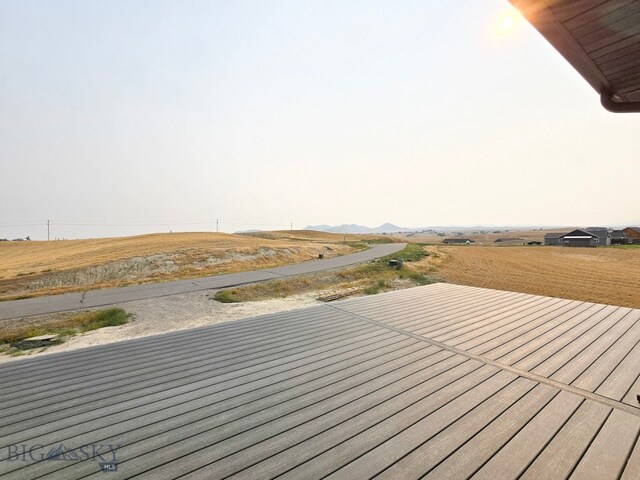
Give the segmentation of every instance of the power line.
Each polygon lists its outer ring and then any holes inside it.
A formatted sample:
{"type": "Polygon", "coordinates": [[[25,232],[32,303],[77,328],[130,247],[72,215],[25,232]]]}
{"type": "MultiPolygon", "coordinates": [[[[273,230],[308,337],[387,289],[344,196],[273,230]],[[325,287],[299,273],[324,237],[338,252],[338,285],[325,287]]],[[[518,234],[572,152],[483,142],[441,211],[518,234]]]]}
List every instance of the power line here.
{"type": "MultiPolygon", "coordinates": [[[[190,222],[160,222],[156,223],[144,222],[118,223],[77,222],[69,221],[64,221],[46,220],[46,221],[34,223],[14,223],[0,224],[0,228],[24,227],[41,226],[46,225],[48,229],[52,226],[79,226],[102,227],[142,227],[165,226],[170,226],[207,225],[211,225],[213,220],[190,222]]],[[[241,222],[216,219],[216,230],[218,230],[220,225],[254,225],[259,226],[292,227],[292,222],[275,223],[253,222],[241,222]]]]}
{"type": "Polygon", "coordinates": [[[0,224],[0,228],[22,227],[31,226],[41,226],[44,224],[41,222],[39,223],[31,223],[11,224],[0,224]]]}

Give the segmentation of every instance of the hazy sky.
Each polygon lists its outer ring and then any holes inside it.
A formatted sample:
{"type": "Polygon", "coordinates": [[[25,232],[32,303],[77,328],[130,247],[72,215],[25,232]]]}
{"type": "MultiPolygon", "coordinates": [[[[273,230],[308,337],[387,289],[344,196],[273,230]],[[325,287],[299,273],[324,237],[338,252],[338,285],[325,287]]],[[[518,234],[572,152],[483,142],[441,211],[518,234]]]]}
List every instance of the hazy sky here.
{"type": "Polygon", "coordinates": [[[491,224],[579,225],[639,222],[640,115],[616,115],[604,111],[595,92],[531,26],[522,20],[506,33],[496,27],[511,10],[507,0],[267,1],[54,1],[2,0],[0,10],[0,237],[46,238],[45,219],[53,220],[52,237],[106,236],[151,231],[215,229],[215,223],[184,225],[221,219],[221,231],[326,223],[357,223],[374,226],[387,221],[405,226],[491,224]],[[109,224],[164,224],[156,226],[71,226],[58,223],[109,224]]]}

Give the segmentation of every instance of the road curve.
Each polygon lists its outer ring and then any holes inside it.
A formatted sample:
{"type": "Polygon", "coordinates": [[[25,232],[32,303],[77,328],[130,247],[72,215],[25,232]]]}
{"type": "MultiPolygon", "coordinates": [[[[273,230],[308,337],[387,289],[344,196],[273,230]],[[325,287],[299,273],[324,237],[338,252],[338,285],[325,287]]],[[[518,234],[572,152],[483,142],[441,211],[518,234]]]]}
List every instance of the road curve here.
{"type": "Polygon", "coordinates": [[[110,305],[133,301],[198,291],[218,289],[311,273],[362,263],[400,251],[407,245],[403,243],[376,245],[369,249],[361,252],[327,259],[311,261],[268,269],[173,281],[106,289],[11,301],[0,302],[0,320],[110,305]]]}

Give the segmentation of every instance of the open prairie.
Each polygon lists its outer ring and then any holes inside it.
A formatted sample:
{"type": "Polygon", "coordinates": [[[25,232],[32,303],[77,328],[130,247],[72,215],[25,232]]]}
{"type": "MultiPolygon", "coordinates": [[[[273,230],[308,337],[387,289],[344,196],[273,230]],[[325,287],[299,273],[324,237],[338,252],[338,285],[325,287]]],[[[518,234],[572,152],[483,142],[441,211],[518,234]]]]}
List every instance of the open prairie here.
{"type": "Polygon", "coordinates": [[[522,246],[505,247],[483,246],[433,246],[428,250],[438,254],[429,258],[438,277],[445,281],[458,284],[499,289],[601,303],[640,308],[640,248],[628,247],[572,248],[545,246],[528,247],[522,246]]]}
{"type": "Polygon", "coordinates": [[[193,277],[265,268],[315,259],[321,253],[328,257],[350,253],[364,246],[340,243],[343,236],[332,237],[322,235],[312,241],[301,239],[268,239],[252,236],[217,233],[170,233],[128,237],[42,242],[0,242],[0,299],[49,294],[193,277]]]}

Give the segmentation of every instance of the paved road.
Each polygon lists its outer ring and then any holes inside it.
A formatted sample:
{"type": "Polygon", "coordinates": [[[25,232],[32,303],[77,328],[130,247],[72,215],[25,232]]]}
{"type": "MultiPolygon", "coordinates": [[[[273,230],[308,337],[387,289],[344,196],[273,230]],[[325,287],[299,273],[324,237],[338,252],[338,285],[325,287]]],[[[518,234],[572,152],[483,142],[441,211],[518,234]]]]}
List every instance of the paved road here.
{"type": "Polygon", "coordinates": [[[393,243],[377,245],[367,250],[353,254],[289,265],[269,269],[166,282],[107,289],[12,301],[0,302],[0,320],[102,306],[132,301],[205,290],[218,289],[292,276],[317,272],[362,263],[394,253],[404,248],[406,244],[393,243]]]}

